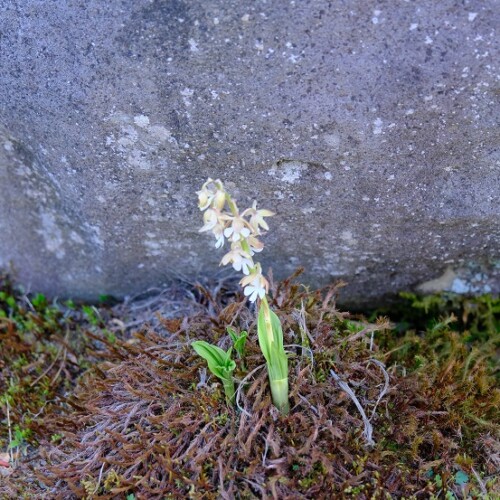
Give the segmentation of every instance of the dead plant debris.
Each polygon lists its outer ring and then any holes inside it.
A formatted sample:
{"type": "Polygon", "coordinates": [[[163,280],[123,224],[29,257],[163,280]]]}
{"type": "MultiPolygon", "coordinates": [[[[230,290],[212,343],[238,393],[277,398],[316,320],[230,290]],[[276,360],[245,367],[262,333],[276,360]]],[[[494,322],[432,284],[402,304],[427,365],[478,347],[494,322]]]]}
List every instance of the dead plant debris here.
{"type": "Polygon", "coordinates": [[[7,452],[0,462],[0,497],[65,499],[266,498],[442,498],[493,497],[498,491],[500,466],[498,360],[494,361],[499,339],[492,335],[475,343],[464,341],[464,334],[453,329],[453,317],[443,317],[425,332],[408,330],[397,334],[385,317],[371,324],[336,308],[337,287],[312,292],[290,279],[272,285],[272,308],[280,317],[290,358],[290,414],[283,418],[271,404],[263,362],[255,337],[254,315],[243,299],[219,281],[214,287],[198,285],[181,299],[196,302],[190,314],[167,317],[149,296],[125,318],[123,305],[84,311],[78,306],[47,312],[48,304],[30,309],[4,278],[1,285],[0,310],[6,311],[0,319],[0,389],[2,420],[0,451],[7,452]],[[191,340],[205,340],[229,348],[226,327],[250,331],[244,372],[240,363],[235,374],[240,385],[237,408],[228,408],[220,382],[208,373],[203,362],[190,347],[191,340]],[[150,325],[133,322],[149,308],[157,309],[150,325]]]}

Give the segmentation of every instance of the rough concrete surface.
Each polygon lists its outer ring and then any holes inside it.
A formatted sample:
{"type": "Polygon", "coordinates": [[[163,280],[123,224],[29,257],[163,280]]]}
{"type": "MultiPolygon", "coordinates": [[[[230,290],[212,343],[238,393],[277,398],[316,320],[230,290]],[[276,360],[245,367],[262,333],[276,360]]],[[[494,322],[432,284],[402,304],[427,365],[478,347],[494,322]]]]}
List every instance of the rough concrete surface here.
{"type": "Polygon", "coordinates": [[[366,300],[411,287],[499,292],[500,285],[500,197],[498,41],[494,30],[500,23],[496,0],[349,1],[137,0],[8,0],[0,3],[0,266],[12,268],[24,286],[54,295],[93,298],[100,294],[127,295],[162,283],[179,273],[188,277],[214,273],[222,253],[211,249],[209,237],[198,233],[201,221],[194,193],[208,176],[221,178],[244,206],[256,198],[262,206],[276,211],[262,256],[263,264],[282,277],[303,264],[308,282],[317,286],[342,277],[350,283],[343,298],[366,300]]]}

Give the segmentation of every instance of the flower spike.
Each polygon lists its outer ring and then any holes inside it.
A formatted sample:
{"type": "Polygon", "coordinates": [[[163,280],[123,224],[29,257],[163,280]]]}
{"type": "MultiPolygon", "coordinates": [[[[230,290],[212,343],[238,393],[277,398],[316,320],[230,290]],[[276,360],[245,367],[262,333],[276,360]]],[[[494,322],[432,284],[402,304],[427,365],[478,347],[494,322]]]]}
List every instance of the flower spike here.
{"type": "MultiPolygon", "coordinates": [[[[284,415],[289,412],[288,391],[288,359],[283,347],[283,335],[279,319],[269,306],[266,295],[269,289],[269,284],[262,274],[261,264],[253,260],[253,256],[265,247],[258,237],[270,228],[264,218],[275,214],[267,209],[257,209],[257,201],[253,202],[252,206],[240,213],[235,202],[225,190],[221,181],[208,178],[198,193],[199,207],[204,213],[204,225],[200,230],[201,232],[212,231],[216,239],[216,248],[223,246],[226,238],[230,243],[230,250],[222,258],[221,265],[231,264],[236,271],[241,271],[245,276],[239,281],[244,290],[244,294],[252,303],[260,299],[257,325],[259,345],[266,360],[273,402],[284,415]]],[[[233,363],[230,359],[230,352],[226,353],[215,346],[196,341],[193,346],[199,354],[207,359],[210,369],[223,380],[228,400],[231,400],[233,363]]]]}

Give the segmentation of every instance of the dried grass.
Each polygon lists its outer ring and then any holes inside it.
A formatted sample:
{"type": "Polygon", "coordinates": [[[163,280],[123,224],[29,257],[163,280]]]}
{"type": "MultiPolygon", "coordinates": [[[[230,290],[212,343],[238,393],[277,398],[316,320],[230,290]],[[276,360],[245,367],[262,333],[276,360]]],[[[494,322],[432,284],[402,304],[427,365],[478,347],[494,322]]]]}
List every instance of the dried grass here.
{"type": "MultiPolygon", "coordinates": [[[[173,498],[323,498],[388,496],[427,498],[437,489],[426,473],[439,469],[446,484],[459,464],[470,472],[481,470],[493,476],[498,471],[500,451],[495,411],[500,395],[479,362],[469,367],[466,381],[462,380],[468,353],[452,341],[454,355],[426,367],[427,372],[411,371],[395,358],[402,349],[380,351],[378,340],[389,345],[386,320],[373,325],[364,324],[355,334],[348,327],[348,314],[337,310],[335,302],[338,286],[312,293],[290,280],[271,284],[273,299],[272,306],[282,320],[286,344],[292,344],[290,360],[291,414],[283,418],[271,404],[265,370],[261,370],[262,358],[255,339],[254,311],[248,309],[241,296],[231,296],[223,282],[216,290],[201,286],[195,287],[192,298],[198,305],[190,316],[168,317],[157,314],[154,324],[113,343],[96,333],[89,334],[97,345],[106,346],[99,356],[103,361],[79,380],[76,390],[44,422],[44,435],[63,434],[60,445],[42,438],[34,466],[38,498],[122,498],[133,491],[136,499],[173,498]],[[188,345],[194,339],[215,342],[226,349],[230,343],[224,329],[229,325],[251,332],[247,347],[246,372],[236,371],[240,386],[237,399],[241,410],[226,407],[222,386],[205,371],[204,363],[188,345]],[[331,370],[354,392],[357,403],[338,386],[331,370]],[[474,458],[471,462],[457,459],[461,453],[474,458]],[[366,422],[372,427],[372,434],[366,435],[366,422]]],[[[154,312],[155,305],[149,298],[146,307],[135,310],[154,312]]],[[[458,496],[466,490],[456,489],[458,496]]]]}

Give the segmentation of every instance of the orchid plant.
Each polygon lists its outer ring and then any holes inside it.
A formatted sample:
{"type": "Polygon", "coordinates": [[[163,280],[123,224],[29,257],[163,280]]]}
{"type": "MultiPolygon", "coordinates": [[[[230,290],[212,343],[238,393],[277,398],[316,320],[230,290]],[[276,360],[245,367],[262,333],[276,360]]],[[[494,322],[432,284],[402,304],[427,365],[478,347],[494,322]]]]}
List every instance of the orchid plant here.
{"type": "Polygon", "coordinates": [[[198,354],[205,359],[211,372],[219,378],[220,378],[223,384],[227,402],[231,404],[234,400],[235,393],[233,375],[236,364],[231,358],[231,348],[226,352],[217,346],[212,345],[204,341],[196,341],[191,344],[197,354],[198,354]]]}
{"type": "MultiPolygon", "coordinates": [[[[257,202],[240,213],[236,203],[226,191],[221,181],[209,178],[197,193],[199,200],[199,207],[203,214],[204,225],[199,232],[211,232],[215,237],[215,248],[221,248],[228,241],[231,249],[222,257],[221,265],[231,264],[234,269],[244,275],[240,282],[244,290],[244,294],[250,301],[258,304],[257,327],[259,344],[266,361],[273,403],[284,414],[289,412],[288,391],[288,359],[283,346],[283,335],[279,318],[270,308],[267,299],[269,284],[263,275],[261,265],[253,259],[265,247],[259,238],[269,228],[265,218],[275,214],[271,211],[257,208],[257,202]]],[[[229,376],[232,382],[232,373],[229,362],[231,348],[226,354],[219,347],[203,342],[203,350],[199,341],[192,344],[195,350],[208,361],[210,370],[219,378],[222,369],[226,366],[224,387],[228,396],[226,385],[229,376]]],[[[238,342],[236,335],[229,332],[239,355],[243,356],[245,339],[238,342]]]]}

